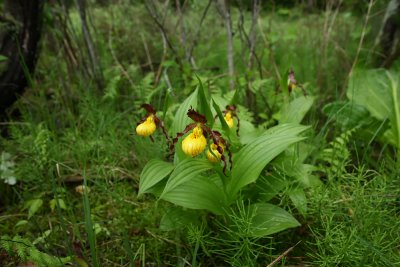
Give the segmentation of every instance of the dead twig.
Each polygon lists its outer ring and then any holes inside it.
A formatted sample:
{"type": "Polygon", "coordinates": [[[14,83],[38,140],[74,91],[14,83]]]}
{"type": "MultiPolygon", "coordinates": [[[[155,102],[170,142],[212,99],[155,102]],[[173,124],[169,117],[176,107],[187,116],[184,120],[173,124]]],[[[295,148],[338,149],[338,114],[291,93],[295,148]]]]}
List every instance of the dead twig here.
{"type": "Polygon", "coordinates": [[[302,241],[300,241],[298,242],[293,246],[288,249],[282,254],[272,262],[268,265],[267,266],[267,267],[271,267],[275,265],[276,264],[291,251],[302,241]]]}

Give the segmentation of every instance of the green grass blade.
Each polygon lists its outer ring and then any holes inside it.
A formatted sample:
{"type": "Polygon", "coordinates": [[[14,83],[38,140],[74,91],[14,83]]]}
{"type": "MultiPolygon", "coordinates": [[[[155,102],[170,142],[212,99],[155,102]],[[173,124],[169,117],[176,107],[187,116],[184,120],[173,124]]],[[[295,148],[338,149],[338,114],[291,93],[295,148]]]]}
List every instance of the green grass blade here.
{"type": "Polygon", "coordinates": [[[86,175],[83,175],[84,179],[84,183],[85,187],[84,186],[83,202],[84,212],[85,224],[85,228],[87,235],[88,240],[89,242],[90,250],[92,258],[93,266],[98,267],[96,266],[100,266],[98,260],[96,246],[96,239],[95,234],[93,228],[93,224],[91,216],[91,211],[90,204],[88,196],[86,175]]]}

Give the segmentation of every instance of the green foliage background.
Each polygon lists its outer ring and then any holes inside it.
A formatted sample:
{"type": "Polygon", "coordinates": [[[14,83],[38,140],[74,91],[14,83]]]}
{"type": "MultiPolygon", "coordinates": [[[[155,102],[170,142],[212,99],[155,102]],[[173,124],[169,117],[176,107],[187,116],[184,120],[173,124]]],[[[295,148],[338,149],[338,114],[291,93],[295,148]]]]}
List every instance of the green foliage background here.
{"type": "Polygon", "coordinates": [[[20,263],[33,262],[39,266],[55,266],[70,263],[78,266],[263,266],[279,258],[280,265],[339,266],[396,266],[400,264],[399,241],[399,129],[400,125],[399,92],[400,64],[398,60],[387,70],[375,68],[381,51],[376,42],[389,1],[319,1],[309,8],[304,0],[262,4],[256,27],[257,35],[253,67],[249,68],[249,48],[246,38],[252,26],[251,1],[232,1],[233,45],[235,91],[230,89],[227,63],[226,30],[221,14],[213,2],[202,22],[202,17],[208,1],[123,1],[87,1],[86,13],[99,66],[92,66],[82,30],[82,24],[75,1],[50,2],[45,4],[44,29],[39,60],[31,85],[9,111],[10,117],[0,125],[6,133],[0,140],[1,158],[0,167],[0,266],[14,266],[20,263]],[[151,103],[173,137],[192,121],[185,115],[190,106],[204,113],[214,129],[224,132],[231,145],[234,165],[225,187],[218,178],[222,169],[211,164],[203,158],[185,159],[178,142],[175,160],[171,159],[167,143],[159,128],[154,135],[154,142],[135,134],[136,124],[144,114],[141,103],[151,103]],[[236,128],[228,131],[223,119],[209,120],[231,103],[236,103],[240,120],[240,137],[235,135],[236,128]],[[297,80],[305,89],[307,96],[298,88],[291,94],[287,94],[287,73],[293,67],[297,80]],[[149,12],[149,7],[161,22],[171,48],[149,12]],[[286,219],[292,223],[285,228],[273,228],[286,219]],[[187,48],[193,48],[193,61],[186,57],[187,48]],[[6,183],[11,176],[16,178],[16,185],[6,183]],[[222,195],[226,196],[222,204],[215,201],[222,195]],[[179,16],[177,2],[185,15],[179,16]],[[183,42],[182,21],[186,36],[183,42]],[[276,216],[277,208],[283,217],[276,216]]]}

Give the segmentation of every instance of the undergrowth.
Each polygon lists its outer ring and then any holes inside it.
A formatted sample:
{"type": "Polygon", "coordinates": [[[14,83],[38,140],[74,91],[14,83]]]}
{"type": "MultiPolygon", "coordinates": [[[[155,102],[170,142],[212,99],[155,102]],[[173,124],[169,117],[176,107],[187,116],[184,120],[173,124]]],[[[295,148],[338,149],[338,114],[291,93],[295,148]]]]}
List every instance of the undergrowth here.
{"type": "MultiPolygon", "coordinates": [[[[164,52],[162,35],[142,4],[125,1],[107,6],[96,5],[89,1],[90,14],[104,77],[103,87],[99,91],[87,65],[78,12],[72,6],[66,22],[58,16],[64,12],[60,6],[48,4],[41,55],[31,87],[12,108],[15,114],[3,125],[8,135],[1,137],[0,204],[0,266],[10,266],[30,262],[43,266],[74,264],[78,266],[263,266],[280,258],[280,265],[306,264],[310,266],[396,266],[400,264],[399,175],[394,149],[378,139],[380,127],[387,122],[375,123],[368,134],[360,117],[346,127],[341,127],[352,118],[335,111],[336,121],[322,111],[322,107],[334,100],[343,100],[354,58],[359,54],[360,65],[367,64],[372,52],[365,48],[357,51],[362,31],[367,30],[365,47],[372,45],[376,24],[363,28],[364,18],[347,10],[338,12],[332,7],[309,15],[299,8],[289,9],[282,7],[262,11],[257,26],[259,30],[256,51],[260,57],[260,69],[247,70],[248,49],[240,34],[238,9],[233,9],[236,79],[236,86],[239,93],[238,108],[244,136],[256,130],[251,123],[264,130],[279,123],[285,115],[281,108],[289,101],[283,95],[284,74],[291,68],[295,69],[297,78],[309,95],[303,98],[301,91],[294,92],[291,100],[301,97],[304,102],[316,100],[302,123],[312,126],[310,140],[283,155],[262,173],[261,181],[240,193],[254,192],[254,198],[269,201],[288,211],[300,222],[301,226],[265,237],[249,236],[253,215],[240,200],[233,206],[229,217],[222,219],[206,212],[180,208],[150,196],[137,197],[141,170],[150,159],[168,159],[168,145],[159,131],[153,141],[135,135],[134,130],[143,113],[140,109],[141,103],[152,103],[168,126],[174,119],[174,114],[197,84],[196,73],[218,103],[237,97],[228,87],[226,60],[225,30],[218,10],[210,9],[198,36],[194,36],[206,3],[191,3],[183,20],[188,30],[187,41],[196,41],[193,50],[194,66],[183,60],[183,47],[174,52],[164,52]],[[271,196],[258,194],[257,187],[267,187],[275,192],[271,196]],[[291,159],[288,165],[279,165],[279,159],[291,159]],[[295,180],[295,175],[302,175],[302,182],[295,180]],[[249,95],[257,96],[253,102],[248,99],[249,95]],[[59,38],[60,34],[66,34],[67,39],[59,38]],[[172,220],[171,213],[176,215],[177,221],[172,220]]],[[[176,29],[179,22],[174,8],[168,6],[165,10],[165,29],[172,37],[171,42],[179,48],[180,41],[176,29]]],[[[251,20],[247,11],[243,27],[249,31],[251,20]]],[[[359,115],[364,118],[368,112],[361,110],[359,115]]]]}

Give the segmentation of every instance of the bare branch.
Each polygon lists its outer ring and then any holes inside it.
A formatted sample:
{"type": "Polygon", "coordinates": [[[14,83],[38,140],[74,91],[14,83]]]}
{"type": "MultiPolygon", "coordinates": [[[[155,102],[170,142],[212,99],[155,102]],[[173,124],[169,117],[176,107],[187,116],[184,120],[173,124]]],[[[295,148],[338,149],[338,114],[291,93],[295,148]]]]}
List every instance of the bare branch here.
{"type": "MultiPolygon", "coordinates": [[[[259,63],[260,63],[258,58],[255,52],[256,43],[256,39],[257,35],[256,28],[257,23],[260,9],[261,5],[261,1],[259,0],[253,0],[252,18],[252,22],[250,30],[250,36],[249,40],[250,50],[248,65],[248,68],[251,69],[253,65],[254,58],[256,58],[259,63]]],[[[262,78],[262,71],[260,71],[260,75],[262,78]]]]}
{"type": "Polygon", "coordinates": [[[102,88],[104,83],[103,80],[102,74],[99,62],[98,62],[93,42],[87,22],[85,0],[77,0],[77,6],[82,26],[82,30],[84,37],[85,42],[89,55],[94,75],[95,78],[99,88],[102,88]]]}
{"type": "Polygon", "coordinates": [[[145,6],[153,20],[159,28],[168,46],[174,55],[176,56],[176,52],[169,39],[165,28],[163,24],[163,23],[158,20],[157,10],[153,2],[154,1],[144,1],[145,5],[145,6]],[[152,5],[152,7],[149,6],[149,3],[153,4],[152,5]]]}
{"type": "Polygon", "coordinates": [[[234,77],[235,73],[234,66],[234,58],[233,39],[233,35],[232,24],[230,8],[230,1],[228,0],[220,0],[222,1],[221,5],[226,29],[227,39],[227,53],[228,69],[230,81],[229,79],[230,90],[234,90],[235,84],[234,77]]]}
{"type": "Polygon", "coordinates": [[[209,0],[209,1],[204,11],[203,12],[198,28],[196,30],[194,37],[194,39],[191,46],[189,50],[189,59],[192,60],[193,51],[195,47],[197,44],[198,40],[200,37],[200,32],[202,24],[205,18],[213,0],[209,0]]]}
{"type": "MultiPolygon", "coordinates": [[[[183,18],[183,14],[182,9],[180,4],[180,0],[175,0],[176,2],[176,6],[178,13],[179,17],[178,22],[180,30],[180,41],[184,49],[185,53],[186,61],[190,62],[189,51],[187,45],[187,39],[185,27],[183,18]]],[[[185,2],[183,5],[184,7],[187,1],[185,0],[185,2]]]]}

